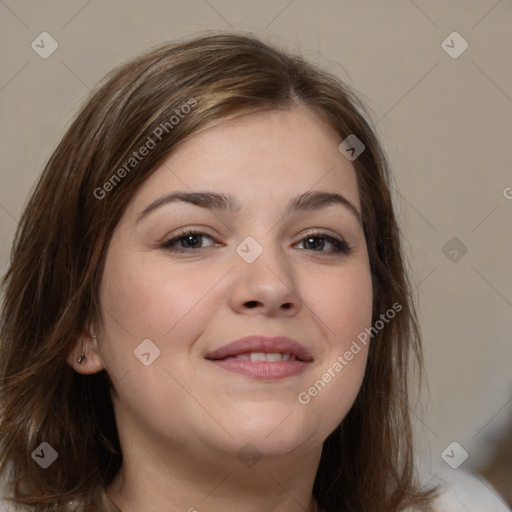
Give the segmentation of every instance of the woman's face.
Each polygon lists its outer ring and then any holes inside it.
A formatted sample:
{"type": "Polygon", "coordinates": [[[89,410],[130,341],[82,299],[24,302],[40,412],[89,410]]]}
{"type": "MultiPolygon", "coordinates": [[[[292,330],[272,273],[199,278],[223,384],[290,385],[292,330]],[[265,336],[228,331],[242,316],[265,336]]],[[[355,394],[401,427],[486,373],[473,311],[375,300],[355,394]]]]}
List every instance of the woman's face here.
{"type": "Polygon", "coordinates": [[[364,233],[357,216],[361,214],[355,170],[337,147],[341,141],[308,110],[300,106],[291,110],[247,115],[204,130],[179,147],[139,190],[117,227],[110,244],[100,294],[105,324],[97,331],[99,360],[113,381],[113,399],[120,435],[156,458],[168,449],[195,451],[198,457],[237,455],[242,448],[266,455],[299,454],[320,446],[348,412],[360,388],[365,368],[368,348],[356,336],[371,325],[372,303],[371,277],[364,233]],[[245,345],[230,351],[246,355],[237,359],[211,360],[211,353],[231,342],[250,335],[269,337],[285,336],[301,344],[310,357],[298,354],[303,361],[259,361],[263,353],[294,353],[289,345],[245,345]],[[241,208],[232,210],[216,199],[205,201],[202,206],[181,200],[170,200],[168,195],[176,192],[227,195],[241,208]],[[341,195],[346,203],[313,198],[319,193],[341,195]],[[346,242],[351,252],[340,251],[332,239],[346,242]],[[198,234],[183,235],[185,229],[198,234]]]}

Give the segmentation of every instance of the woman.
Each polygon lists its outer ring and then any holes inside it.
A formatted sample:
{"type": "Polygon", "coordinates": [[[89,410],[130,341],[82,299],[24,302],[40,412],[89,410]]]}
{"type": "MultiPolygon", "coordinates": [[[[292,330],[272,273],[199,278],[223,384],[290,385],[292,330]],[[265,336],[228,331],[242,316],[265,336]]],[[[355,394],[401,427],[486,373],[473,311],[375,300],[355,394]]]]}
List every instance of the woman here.
{"type": "Polygon", "coordinates": [[[344,84],[300,59],[270,47],[251,37],[218,33],[175,45],[165,44],[116,68],[97,87],[55,150],[25,210],[14,243],[11,266],[4,280],[5,300],[1,324],[0,468],[9,479],[9,497],[31,510],[149,511],[176,510],[370,511],[431,510],[434,491],[422,488],[415,480],[407,385],[411,360],[421,369],[421,340],[390,195],[387,163],[360,102],[344,84]]]}

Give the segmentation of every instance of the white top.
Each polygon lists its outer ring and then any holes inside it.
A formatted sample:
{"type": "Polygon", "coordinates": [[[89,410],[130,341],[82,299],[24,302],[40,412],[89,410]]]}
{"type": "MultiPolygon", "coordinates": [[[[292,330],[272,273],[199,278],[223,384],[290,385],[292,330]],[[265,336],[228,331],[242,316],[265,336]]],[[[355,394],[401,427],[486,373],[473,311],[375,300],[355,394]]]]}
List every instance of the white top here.
{"type": "Polygon", "coordinates": [[[477,476],[460,469],[453,470],[447,466],[446,469],[442,468],[436,468],[435,472],[430,472],[428,477],[433,476],[428,485],[439,485],[439,496],[434,502],[434,508],[436,512],[511,512],[511,509],[493,488],[491,484],[479,475],[477,476]]]}
{"type": "MultiPolygon", "coordinates": [[[[459,469],[455,470],[446,470],[442,469],[436,469],[435,475],[428,484],[429,486],[439,484],[439,489],[440,495],[434,502],[434,507],[436,512],[510,512],[512,511],[493,489],[491,485],[479,476],[477,477],[469,473],[459,469]]],[[[21,512],[1,498],[5,493],[5,488],[0,484],[0,512],[21,512]]],[[[428,478],[432,477],[429,473],[428,478]]],[[[407,512],[415,512],[411,510],[407,512]]]]}

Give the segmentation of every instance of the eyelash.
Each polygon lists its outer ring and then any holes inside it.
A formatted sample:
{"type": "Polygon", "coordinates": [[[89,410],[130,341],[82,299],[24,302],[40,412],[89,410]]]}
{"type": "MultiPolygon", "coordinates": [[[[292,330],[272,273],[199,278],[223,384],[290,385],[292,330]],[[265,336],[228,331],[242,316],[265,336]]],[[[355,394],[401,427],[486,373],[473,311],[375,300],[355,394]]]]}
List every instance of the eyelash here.
{"type": "MultiPolygon", "coordinates": [[[[330,251],[330,254],[348,255],[352,252],[352,248],[344,241],[331,236],[319,231],[314,231],[304,236],[299,242],[299,243],[312,238],[317,238],[322,239],[330,243],[334,246],[334,250],[330,251]]],[[[183,253],[193,253],[204,248],[173,248],[172,246],[181,240],[193,235],[205,236],[214,239],[211,236],[197,230],[189,228],[189,229],[184,230],[177,236],[166,240],[161,244],[161,248],[174,252],[183,253]]],[[[317,251],[310,249],[313,252],[318,252],[322,253],[328,251],[317,251]]]]}

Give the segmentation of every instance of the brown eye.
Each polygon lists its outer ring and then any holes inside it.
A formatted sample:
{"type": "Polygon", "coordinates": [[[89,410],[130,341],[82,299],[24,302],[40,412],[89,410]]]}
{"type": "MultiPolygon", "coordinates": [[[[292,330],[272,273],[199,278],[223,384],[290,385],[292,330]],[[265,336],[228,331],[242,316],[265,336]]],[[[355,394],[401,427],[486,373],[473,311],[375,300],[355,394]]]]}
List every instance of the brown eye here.
{"type": "Polygon", "coordinates": [[[163,242],[161,246],[162,248],[179,252],[194,252],[202,248],[200,242],[204,238],[208,238],[212,240],[212,237],[204,233],[198,231],[190,230],[186,230],[177,236],[167,240],[163,242]]]}
{"type": "Polygon", "coordinates": [[[321,233],[312,233],[303,238],[299,243],[303,242],[308,246],[307,249],[316,252],[325,252],[336,253],[349,254],[351,251],[351,249],[346,242],[342,240],[320,232],[321,233]],[[321,250],[325,247],[326,243],[334,247],[334,249],[330,251],[321,250]],[[320,250],[316,249],[320,246],[320,250]]]}

